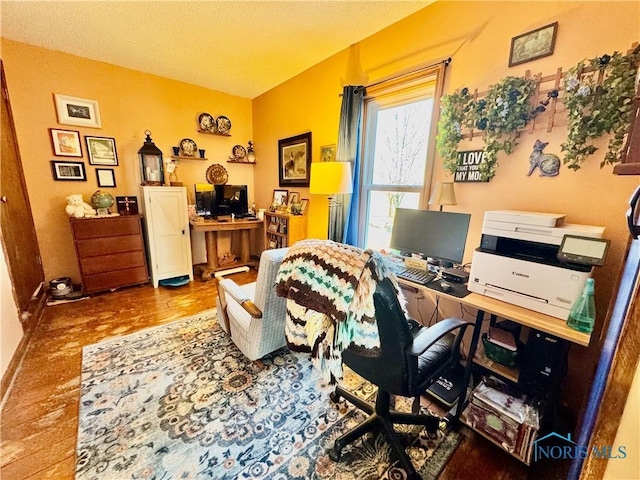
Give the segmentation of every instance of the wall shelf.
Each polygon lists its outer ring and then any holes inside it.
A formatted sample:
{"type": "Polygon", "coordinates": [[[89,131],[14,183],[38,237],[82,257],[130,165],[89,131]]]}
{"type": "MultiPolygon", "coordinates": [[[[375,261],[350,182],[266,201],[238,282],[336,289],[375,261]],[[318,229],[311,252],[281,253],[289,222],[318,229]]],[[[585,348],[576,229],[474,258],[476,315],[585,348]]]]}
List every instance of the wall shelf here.
{"type": "Polygon", "coordinates": [[[198,129],[197,132],[200,133],[215,135],[220,136],[229,137],[232,135],[228,133],[227,134],[223,133],[207,131],[208,130],[202,130],[198,129]]]}
{"type": "Polygon", "coordinates": [[[229,159],[231,160],[227,160],[227,163],[243,164],[254,165],[257,163],[255,162],[251,162],[247,161],[237,160],[229,159]]]}
{"type": "Polygon", "coordinates": [[[178,160],[176,161],[183,160],[209,160],[205,157],[201,157],[183,156],[171,156],[170,158],[173,160],[178,160]]]}

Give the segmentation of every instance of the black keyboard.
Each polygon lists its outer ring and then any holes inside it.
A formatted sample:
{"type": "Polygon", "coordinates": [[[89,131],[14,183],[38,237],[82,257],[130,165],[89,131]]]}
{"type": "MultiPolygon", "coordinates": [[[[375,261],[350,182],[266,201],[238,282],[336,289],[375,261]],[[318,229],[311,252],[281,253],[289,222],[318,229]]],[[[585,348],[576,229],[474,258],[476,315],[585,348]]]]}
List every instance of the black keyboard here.
{"type": "Polygon", "coordinates": [[[432,281],[436,278],[436,274],[423,270],[414,268],[410,268],[402,266],[397,266],[395,272],[397,277],[415,283],[422,285],[426,285],[432,281]]]}

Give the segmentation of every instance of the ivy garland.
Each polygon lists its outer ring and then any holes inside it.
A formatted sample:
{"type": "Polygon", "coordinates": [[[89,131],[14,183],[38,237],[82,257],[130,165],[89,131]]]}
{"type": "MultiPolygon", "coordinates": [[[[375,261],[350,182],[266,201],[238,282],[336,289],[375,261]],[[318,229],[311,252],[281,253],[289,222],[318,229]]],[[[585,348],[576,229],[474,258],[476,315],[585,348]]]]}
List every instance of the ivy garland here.
{"type": "Polygon", "coordinates": [[[483,160],[478,166],[481,179],[485,181],[495,177],[499,152],[511,153],[517,144],[518,131],[526,126],[531,119],[544,110],[550,98],[559,96],[557,91],[549,92],[548,98],[533,109],[530,99],[535,90],[536,84],[535,79],[509,76],[490,88],[486,96],[481,99],[473,99],[467,88],[443,97],[441,117],[438,123],[438,132],[436,143],[438,151],[444,162],[444,168],[454,174],[457,166],[457,148],[462,136],[462,128],[474,128],[484,132],[485,150],[486,154],[483,160]]]}
{"type": "Polygon", "coordinates": [[[563,100],[568,116],[568,130],[567,141],[560,146],[566,152],[563,161],[570,169],[578,170],[582,162],[598,149],[587,141],[600,137],[606,133],[611,135],[605,156],[600,165],[601,169],[607,164],[611,165],[620,161],[625,137],[628,132],[634,111],[635,80],[640,62],[640,45],[626,55],[616,52],[580,62],[569,70],[564,82],[565,92],[563,100]],[[594,70],[594,75],[581,75],[582,71],[587,68],[594,70]],[[596,75],[603,75],[602,83],[598,85],[596,75]]]}
{"type": "MultiPolygon", "coordinates": [[[[564,94],[562,99],[568,116],[568,128],[567,141],[561,145],[565,155],[563,161],[570,169],[578,170],[582,162],[598,148],[587,142],[606,133],[612,135],[601,167],[619,162],[624,144],[634,113],[634,99],[638,70],[640,63],[640,45],[627,55],[616,52],[580,62],[567,72],[564,82],[564,94]],[[581,75],[584,69],[594,70],[597,75],[581,75]],[[599,86],[596,76],[603,77],[599,86]]],[[[529,99],[535,90],[535,80],[518,77],[507,77],[491,87],[485,98],[473,99],[467,87],[442,98],[442,108],[436,141],[437,150],[443,160],[444,168],[452,173],[456,172],[458,157],[457,147],[462,138],[462,128],[483,130],[486,156],[479,166],[479,172],[482,180],[489,180],[495,176],[499,152],[511,153],[517,144],[518,131],[522,129],[538,114],[544,111],[552,98],[558,98],[558,90],[549,91],[546,100],[533,107],[529,99]]]]}

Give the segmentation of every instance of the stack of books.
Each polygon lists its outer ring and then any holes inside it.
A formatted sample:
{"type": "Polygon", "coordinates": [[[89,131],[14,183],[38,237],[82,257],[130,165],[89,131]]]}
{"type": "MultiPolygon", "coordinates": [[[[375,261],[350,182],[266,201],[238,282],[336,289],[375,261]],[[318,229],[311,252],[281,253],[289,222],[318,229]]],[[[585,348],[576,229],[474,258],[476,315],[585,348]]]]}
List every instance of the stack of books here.
{"type": "Polygon", "coordinates": [[[462,421],[471,427],[483,433],[488,437],[492,439],[504,449],[529,465],[533,448],[533,443],[537,437],[540,424],[540,417],[538,408],[532,399],[497,379],[489,377],[482,380],[478,386],[473,390],[470,401],[462,415],[462,421]]]}

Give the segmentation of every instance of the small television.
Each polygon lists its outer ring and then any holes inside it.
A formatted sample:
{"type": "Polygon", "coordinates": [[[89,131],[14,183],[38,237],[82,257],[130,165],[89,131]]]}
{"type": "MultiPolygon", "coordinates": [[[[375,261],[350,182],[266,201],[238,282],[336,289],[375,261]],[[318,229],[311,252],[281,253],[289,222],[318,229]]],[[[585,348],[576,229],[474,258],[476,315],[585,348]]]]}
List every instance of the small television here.
{"type": "Polygon", "coordinates": [[[211,211],[211,213],[214,218],[231,216],[232,214],[237,218],[241,218],[249,216],[248,199],[248,192],[247,185],[223,185],[214,185],[214,196],[211,211]]]}
{"type": "Polygon", "coordinates": [[[431,258],[444,263],[460,264],[463,260],[464,253],[470,219],[470,214],[412,209],[396,208],[390,244],[390,248],[399,251],[401,255],[410,256],[418,253],[424,258],[431,258]]]}

